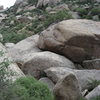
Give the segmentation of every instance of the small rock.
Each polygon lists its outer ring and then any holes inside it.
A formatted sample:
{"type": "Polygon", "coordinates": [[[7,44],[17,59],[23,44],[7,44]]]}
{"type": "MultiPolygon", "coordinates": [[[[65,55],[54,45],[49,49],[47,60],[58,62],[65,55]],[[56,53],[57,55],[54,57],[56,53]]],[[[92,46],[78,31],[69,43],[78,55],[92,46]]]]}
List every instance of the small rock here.
{"type": "Polygon", "coordinates": [[[0,35],[0,42],[4,41],[3,40],[3,37],[1,33],[0,35]]]}
{"type": "Polygon", "coordinates": [[[100,16],[96,15],[94,16],[93,17],[94,22],[95,21],[99,21],[99,17],[100,16]]]}
{"type": "Polygon", "coordinates": [[[48,12],[49,12],[53,9],[51,7],[47,7],[46,10],[48,12]]]}
{"type": "Polygon", "coordinates": [[[12,43],[5,43],[5,47],[7,48],[11,48],[16,44],[12,43]]]}
{"type": "Polygon", "coordinates": [[[14,24],[14,20],[13,19],[10,23],[12,26],[14,24]]]}
{"type": "Polygon", "coordinates": [[[52,92],[55,85],[49,78],[44,77],[38,80],[40,81],[47,85],[52,92]]]}

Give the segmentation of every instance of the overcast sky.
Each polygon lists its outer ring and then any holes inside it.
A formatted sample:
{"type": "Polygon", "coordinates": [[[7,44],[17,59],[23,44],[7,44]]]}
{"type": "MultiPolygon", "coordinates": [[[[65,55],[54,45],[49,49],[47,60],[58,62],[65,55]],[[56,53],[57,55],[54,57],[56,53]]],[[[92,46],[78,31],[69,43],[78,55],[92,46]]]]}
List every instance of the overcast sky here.
{"type": "Polygon", "coordinates": [[[0,5],[3,5],[5,9],[6,8],[9,7],[13,5],[14,5],[14,4],[16,0],[0,0],[0,5]]]}

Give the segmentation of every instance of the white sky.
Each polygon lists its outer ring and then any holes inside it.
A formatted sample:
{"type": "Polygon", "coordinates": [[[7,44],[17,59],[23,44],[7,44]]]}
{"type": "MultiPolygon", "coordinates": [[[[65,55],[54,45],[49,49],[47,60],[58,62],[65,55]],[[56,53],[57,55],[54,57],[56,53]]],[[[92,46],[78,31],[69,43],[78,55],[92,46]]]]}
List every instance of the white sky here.
{"type": "Polygon", "coordinates": [[[0,5],[3,5],[5,9],[6,8],[12,6],[13,6],[16,0],[0,0],[0,5]]]}

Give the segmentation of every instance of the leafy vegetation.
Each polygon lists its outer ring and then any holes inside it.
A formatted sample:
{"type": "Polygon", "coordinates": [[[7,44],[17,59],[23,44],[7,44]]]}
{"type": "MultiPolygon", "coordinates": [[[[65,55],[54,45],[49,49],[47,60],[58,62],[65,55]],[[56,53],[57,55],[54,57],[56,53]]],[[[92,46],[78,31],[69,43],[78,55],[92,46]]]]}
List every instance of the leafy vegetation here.
{"type": "Polygon", "coordinates": [[[99,14],[100,16],[100,7],[96,7],[91,9],[91,14],[94,15],[98,15],[99,14]]]}
{"type": "Polygon", "coordinates": [[[45,20],[46,19],[44,22],[43,26],[46,28],[51,24],[59,22],[63,20],[71,19],[72,17],[68,12],[67,10],[62,10],[55,13],[56,14],[51,14],[51,15],[47,13],[46,13],[45,17],[46,16],[45,20]]]}
{"type": "Polygon", "coordinates": [[[98,96],[91,99],[92,100],[100,100],[100,96],[98,96]]]}
{"type": "Polygon", "coordinates": [[[2,97],[4,97],[3,93],[5,92],[8,87],[12,82],[10,78],[8,77],[10,77],[15,74],[10,70],[8,72],[8,68],[11,63],[12,63],[9,59],[4,56],[5,54],[5,52],[1,50],[0,53],[0,100],[6,100],[2,97]]]}
{"type": "Polygon", "coordinates": [[[71,19],[72,17],[68,12],[68,11],[64,9],[65,10],[62,10],[50,15],[48,12],[38,9],[36,10],[35,8],[34,12],[35,14],[43,16],[42,17],[42,19],[40,19],[38,18],[33,21],[32,20],[32,25],[31,26],[27,26],[26,29],[26,30],[33,31],[36,33],[38,33],[42,31],[48,27],[49,27],[49,25],[59,22],[63,20],[71,19]]]}
{"type": "Polygon", "coordinates": [[[8,76],[9,78],[12,73],[10,72],[8,72],[8,67],[11,63],[8,59],[8,58],[2,56],[4,56],[4,52],[2,51],[0,51],[0,58],[4,57],[3,58],[2,60],[1,58],[0,65],[0,91],[4,89],[7,85],[9,83],[9,79],[7,79],[8,76]]]}
{"type": "Polygon", "coordinates": [[[82,18],[83,17],[88,14],[88,11],[86,9],[82,8],[77,8],[76,10],[79,14],[82,18]]]}
{"type": "MultiPolygon", "coordinates": [[[[100,100],[100,96],[96,96],[98,97],[95,97],[89,100],[100,100]]],[[[88,99],[82,98],[79,100],[86,100],[88,99]]]]}
{"type": "Polygon", "coordinates": [[[23,77],[18,79],[14,82],[12,82],[12,80],[7,77],[9,77],[15,73],[13,73],[9,70],[8,72],[8,67],[11,63],[11,61],[10,61],[4,56],[4,52],[2,51],[0,51],[0,58],[4,58],[4,59],[0,61],[0,92],[1,90],[0,95],[0,100],[54,100],[54,98],[51,92],[48,88],[47,86],[42,83],[41,83],[32,77],[26,76],[28,77],[23,77]]]}
{"type": "Polygon", "coordinates": [[[54,100],[53,97],[52,93],[50,92],[47,86],[42,83],[41,83],[33,78],[34,77],[24,77],[17,79],[13,84],[8,87],[6,92],[4,94],[4,100],[54,100]]]}
{"type": "Polygon", "coordinates": [[[33,5],[37,6],[36,5],[38,1],[39,0],[28,0],[28,4],[24,5],[19,4],[19,8],[18,5],[15,5],[6,11],[5,13],[8,15],[6,19],[3,20],[3,22],[5,25],[0,30],[0,34],[3,34],[4,39],[3,43],[9,42],[13,42],[16,43],[29,36],[34,34],[39,33],[44,30],[51,25],[59,22],[63,20],[72,19],[72,15],[68,13],[71,11],[74,12],[78,12],[78,15],[83,19],[92,19],[97,21],[100,20],[100,3],[97,3],[93,0],[61,0],[61,2],[56,5],[51,5],[49,5],[52,10],[51,11],[47,11],[46,9],[48,6],[47,4],[45,7],[29,9],[25,9],[28,7],[31,7],[33,5]],[[65,7],[65,9],[61,9],[64,7],[63,5],[62,8],[57,10],[58,9],[54,10],[56,6],[62,5],[60,4],[64,4],[68,5],[69,10],[66,10],[66,6],[65,7]],[[17,19],[19,15],[23,19],[18,19],[17,19]],[[22,22],[22,20],[26,20],[22,22]],[[11,23],[12,21],[13,23],[13,24],[11,23]],[[55,13],[52,13],[53,12],[55,13]],[[5,26],[7,27],[4,27],[5,26]]]}
{"type": "Polygon", "coordinates": [[[3,40],[2,43],[13,42],[11,43],[16,43],[24,39],[29,35],[25,34],[21,33],[23,34],[17,34],[15,31],[15,30],[8,28],[3,28],[0,30],[0,34],[4,35],[3,36],[3,40]]]}
{"type": "Polygon", "coordinates": [[[32,5],[36,5],[38,0],[28,0],[28,3],[32,5]]]}

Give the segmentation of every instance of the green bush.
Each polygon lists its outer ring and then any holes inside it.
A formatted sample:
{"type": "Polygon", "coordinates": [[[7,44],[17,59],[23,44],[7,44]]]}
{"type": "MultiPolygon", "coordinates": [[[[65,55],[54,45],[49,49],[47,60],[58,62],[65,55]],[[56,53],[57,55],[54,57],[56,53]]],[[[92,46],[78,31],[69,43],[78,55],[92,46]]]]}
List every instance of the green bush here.
{"type": "Polygon", "coordinates": [[[81,97],[80,100],[87,100],[83,97],[81,97]]]}
{"type": "Polygon", "coordinates": [[[1,93],[0,100],[31,100],[29,98],[29,95],[27,89],[19,85],[15,84],[13,84],[9,85],[9,86],[6,90],[1,93]],[[3,99],[1,99],[1,98],[2,98],[3,99]]]}
{"type": "Polygon", "coordinates": [[[4,100],[54,100],[53,97],[52,93],[50,91],[47,86],[42,83],[41,83],[33,78],[34,77],[25,77],[17,79],[13,85],[9,86],[9,87],[5,93],[4,94],[4,100]]]}
{"type": "Polygon", "coordinates": [[[28,3],[32,5],[36,5],[38,0],[28,0],[28,3]]]}
{"type": "Polygon", "coordinates": [[[63,10],[59,11],[56,13],[52,15],[51,15],[47,13],[46,13],[45,17],[46,16],[45,20],[46,19],[44,22],[44,27],[47,28],[50,24],[59,22],[60,21],[68,19],[71,19],[72,17],[68,12],[67,10],[63,10]]]}
{"type": "Polygon", "coordinates": [[[83,17],[83,16],[88,14],[88,11],[86,9],[82,8],[77,8],[76,11],[77,11],[79,15],[83,17]]]}
{"type": "Polygon", "coordinates": [[[20,85],[26,88],[27,89],[29,89],[31,85],[35,83],[36,82],[38,81],[32,77],[27,77],[29,76],[25,77],[22,77],[18,79],[17,79],[15,83],[18,85],[20,85]]]}
{"type": "Polygon", "coordinates": [[[91,12],[92,15],[100,15],[100,7],[96,7],[92,9],[91,12]]]}
{"type": "Polygon", "coordinates": [[[9,42],[16,43],[26,38],[27,36],[24,34],[19,34],[12,32],[13,33],[8,34],[10,33],[3,35],[4,38],[3,43],[9,42]]]}
{"type": "MultiPolygon", "coordinates": [[[[100,100],[100,96],[96,96],[98,97],[95,97],[89,100],[100,100]]],[[[80,100],[88,100],[86,99],[82,97],[80,100]]]]}
{"type": "Polygon", "coordinates": [[[91,99],[92,100],[100,100],[100,96],[98,96],[91,99]]]}
{"type": "Polygon", "coordinates": [[[4,28],[0,30],[0,34],[4,35],[3,36],[3,42],[1,43],[13,42],[11,43],[16,43],[26,38],[28,36],[25,34],[17,34],[14,29],[6,28],[4,28]]]}

